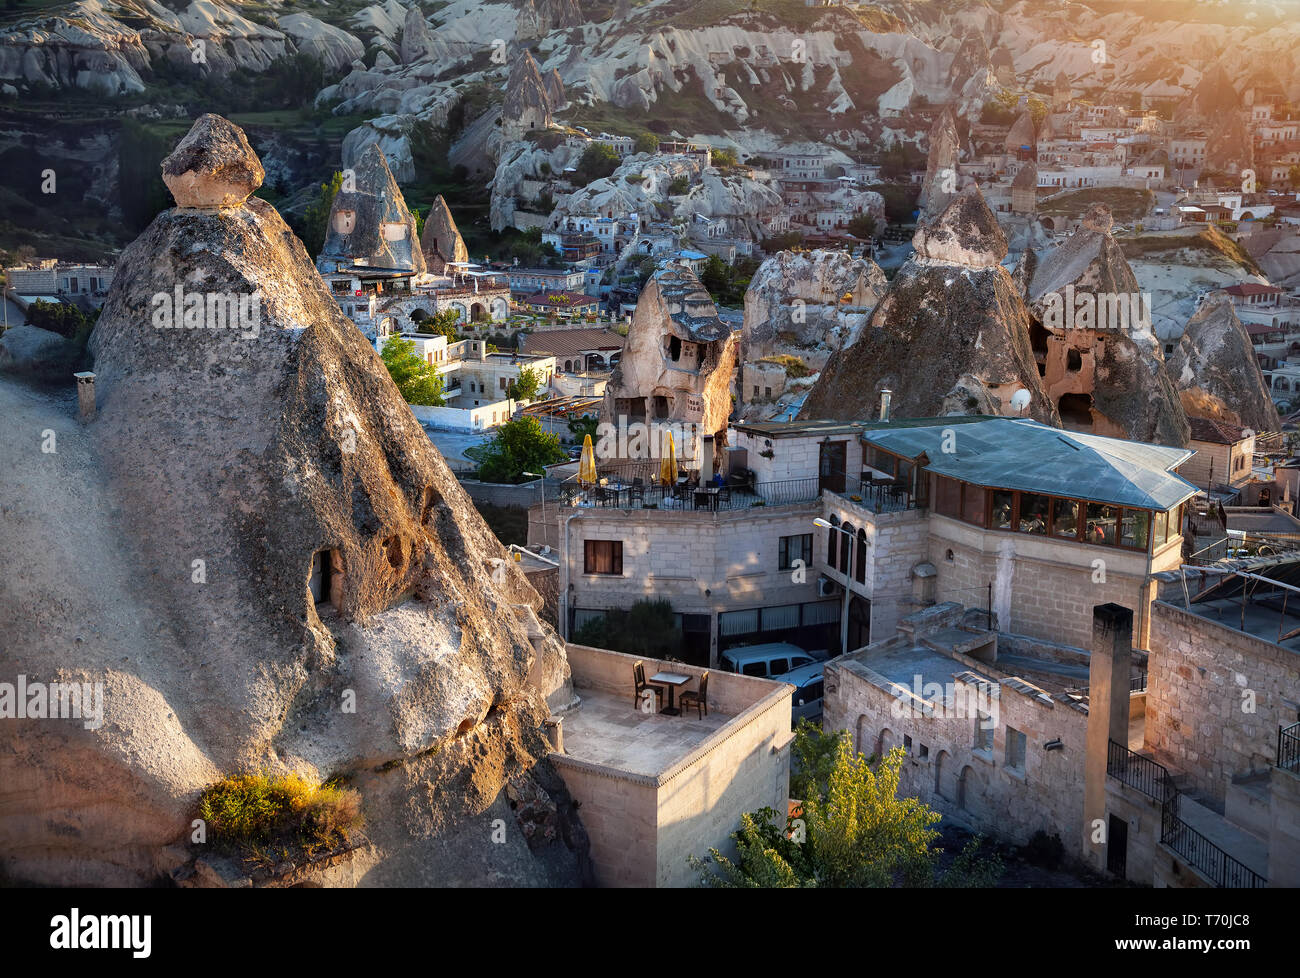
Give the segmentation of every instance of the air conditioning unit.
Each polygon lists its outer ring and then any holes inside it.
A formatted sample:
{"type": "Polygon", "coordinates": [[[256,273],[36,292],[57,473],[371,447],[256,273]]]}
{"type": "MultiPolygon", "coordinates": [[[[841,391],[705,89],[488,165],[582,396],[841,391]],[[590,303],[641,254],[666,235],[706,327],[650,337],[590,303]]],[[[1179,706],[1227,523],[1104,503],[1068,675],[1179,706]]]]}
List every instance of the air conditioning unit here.
{"type": "Polygon", "coordinates": [[[818,594],[822,597],[829,597],[834,596],[840,593],[840,585],[836,582],[824,575],[820,575],[817,582],[818,594]]]}

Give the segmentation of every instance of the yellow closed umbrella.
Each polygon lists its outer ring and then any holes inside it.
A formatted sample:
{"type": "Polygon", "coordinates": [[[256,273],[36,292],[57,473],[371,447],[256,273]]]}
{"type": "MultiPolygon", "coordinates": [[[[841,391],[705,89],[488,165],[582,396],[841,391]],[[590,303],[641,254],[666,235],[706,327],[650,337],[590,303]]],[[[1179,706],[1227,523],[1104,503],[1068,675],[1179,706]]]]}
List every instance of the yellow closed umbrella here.
{"type": "Polygon", "coordinates": [[[595,483],[597,479],[597,474],[593,443],[590,434],[585,436],[581,455],[578,476],[580,483],[595,483]]]}
{"type": "Polygon", "coordinates": [[[666,434],[666,443],[660,469],[660,482],[665,485],[671,485],[675,483],[677,476],[677,465],[674,442],[672,432],[668,430],[666,434]]]}

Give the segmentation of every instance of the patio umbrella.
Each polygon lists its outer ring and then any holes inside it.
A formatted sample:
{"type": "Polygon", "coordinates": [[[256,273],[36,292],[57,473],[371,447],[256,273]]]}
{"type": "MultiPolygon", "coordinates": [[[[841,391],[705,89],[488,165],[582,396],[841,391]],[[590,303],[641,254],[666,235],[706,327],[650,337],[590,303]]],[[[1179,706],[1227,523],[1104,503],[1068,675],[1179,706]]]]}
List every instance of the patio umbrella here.
{"type": "Polygon", "coordinates": [[[596,465],[592,440],[589,434],[585,436],[581,455],[578,476],[580,483],[595,483],[597,479],[596,465]]]}
{"type": "Polygon", "coordinates": [[[660,469],[660,482],[665,485],[671,485],[675,483],[677,475],[677,464],[672,431],[667,431],[666,436],[666,443],[660,469]]]}

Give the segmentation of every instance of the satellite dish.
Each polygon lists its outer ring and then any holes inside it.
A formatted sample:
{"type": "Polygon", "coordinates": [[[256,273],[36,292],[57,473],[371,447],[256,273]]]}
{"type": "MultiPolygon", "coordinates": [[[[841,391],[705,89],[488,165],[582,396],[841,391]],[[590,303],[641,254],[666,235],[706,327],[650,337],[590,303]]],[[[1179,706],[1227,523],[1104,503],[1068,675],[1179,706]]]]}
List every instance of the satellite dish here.
{"type": "Polygon", "coordinates": [[[1020,389],[1013,394],[1011,398],[1011,405],[1017,414],[1022,414],[1028,408],[1031,402],[1031,393],[1026,389],[1020,389]]]}

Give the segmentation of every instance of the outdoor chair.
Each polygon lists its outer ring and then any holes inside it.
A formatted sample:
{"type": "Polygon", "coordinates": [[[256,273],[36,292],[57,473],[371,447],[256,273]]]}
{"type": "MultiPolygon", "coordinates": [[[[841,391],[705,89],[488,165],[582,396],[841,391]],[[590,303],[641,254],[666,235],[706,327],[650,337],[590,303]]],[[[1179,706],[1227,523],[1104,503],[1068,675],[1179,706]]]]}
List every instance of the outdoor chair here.
{"type": "Polygon", "coordinates": [[[662,686],[648,683],[646,679],[645,668],[642,661],[637,661],[634,665],[634,705],[638,710],[643,699],[643,691],[652,690],[655,694],[657,710],[662,700],[664,690],[662,686]]]}
{"type": "Polygon", "coordinates": [[[709,672],[706,670],[701,674],[698,691],[683,691],[679,700],[683,714],[690,705],[694,705],[697,710],[697,719],[708,714],[707,691],[709,672]]]}
{"type": "Polygon", "coordinates": [[[638,500],[644,503],[645,499],[645,486],[643,480],[639,477],[633,479],[629,492],[629,500],[633,502],[638,500]]]}

